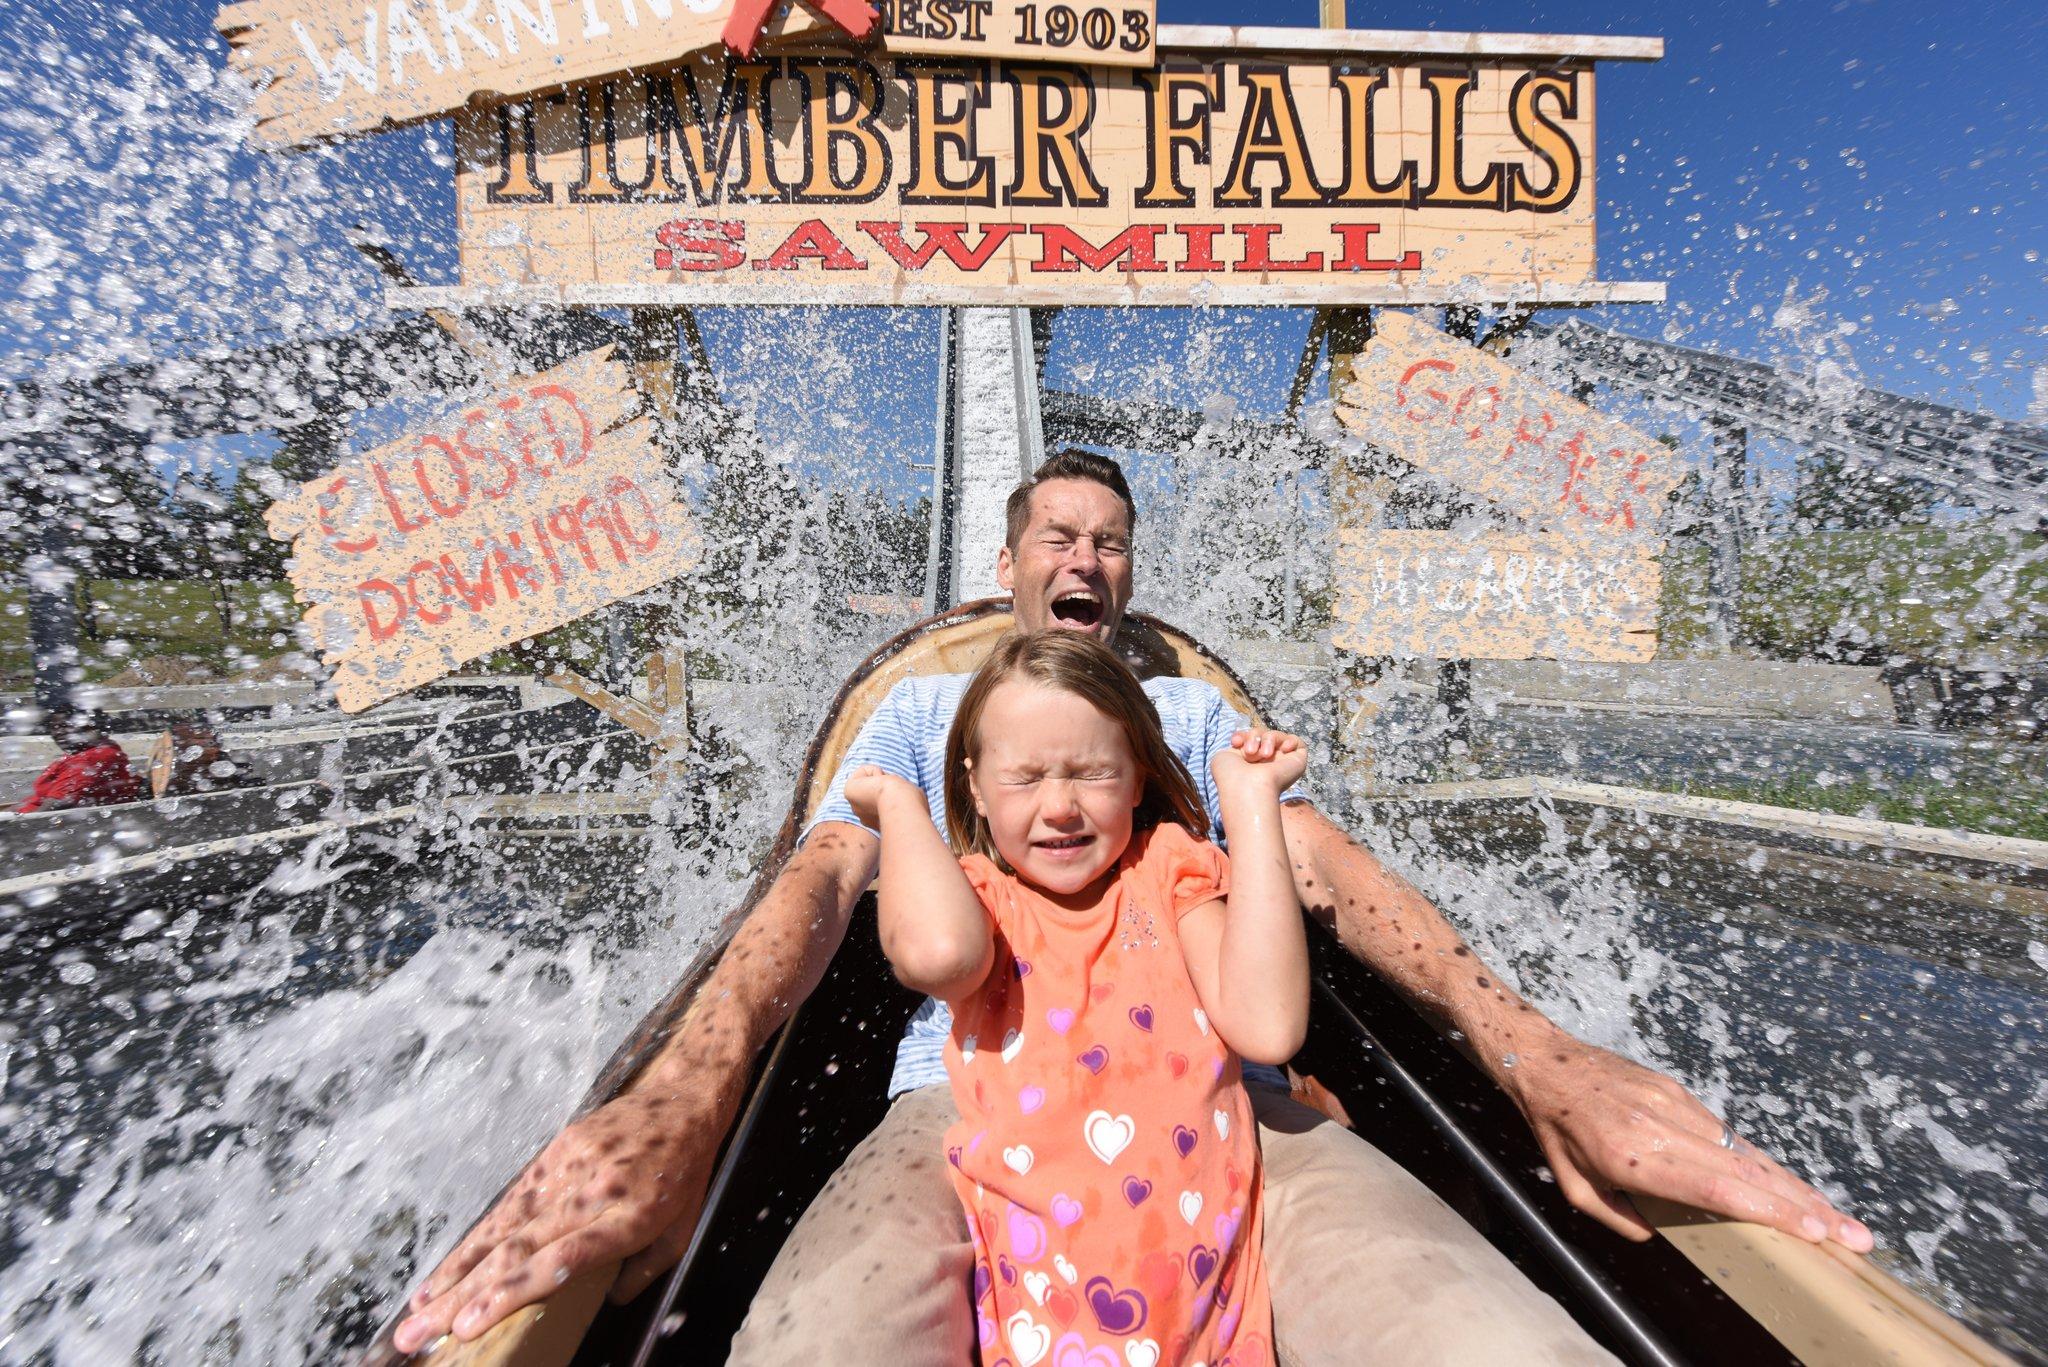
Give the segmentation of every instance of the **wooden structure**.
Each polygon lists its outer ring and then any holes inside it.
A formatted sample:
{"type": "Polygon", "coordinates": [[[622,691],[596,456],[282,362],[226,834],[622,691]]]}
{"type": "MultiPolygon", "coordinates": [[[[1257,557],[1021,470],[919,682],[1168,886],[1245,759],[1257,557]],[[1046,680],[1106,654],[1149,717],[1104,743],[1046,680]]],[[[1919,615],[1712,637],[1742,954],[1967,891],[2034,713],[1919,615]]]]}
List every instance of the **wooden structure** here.
{"type": "Polygon", "coordinates": [[[764,304],[1110,305],[1416,303],[1494,299],[1559,304],[1662,300],[1663,285],[1602,282],[1594,274],[1594,63],[1659,58],[1661,39],[1163,26],[1156,67],[922,62],[799,41],[733,66],[717,53],[458,115],[458,208],[463,284],[394,295],[410,306],[764,304]]]}
{"type": "Polygon", "coordinates": [[[1489,353],[1404,314],[1381,315],[1365,350],[1332,363],[1336,421],[1382,454],[1473,498],[1516,530],[1479,533],[1338,526],[1339,601],[1336,644],[1366,656],[1452,660],[1541,658],[1642,663],[1655,655],[1661,574],[1657,559],[1668,498],[1681,476],[1674,453],[1489,353]]]}
{"type": "Polygon", "coordinates": [[[676,497],[627,371],[606,346],[536,376],[515,378],[428,426],[346,461],[272,505],[267,518],[272,536],[294,540],[293,582],[336,680],[339,706],[351,713],[440,677],[494,650],[582,618],[619,599],[668,582],[695,565],[699,547],[693,518],[676,497]]]}
{"type": "MultiPolygon", "coordinates": [[[[1542,1161],[1515,1107],[1455,1049],[1324,935],[1315,935],[1315,1005],[1309,1043],[1298,1065],[1315,1071],[1363,1133],[1462,1210],[1477,1213],[1488,1236],[1595,1336],[1631,1362],[1805,1362],[1820,1367],[1884,1360],[1912,1367],[2005,1363],[2007,1358],[1865,1260],[1752,1226],[1653,1205],[1664,1242],[1632,1245],[1569,1212],[1555,1187],[1526,1178],[1542,1161]]],[[[678,1268],[628,1307],[603,1306],[617,1265],[588,1269],[545,1302],[516,1313],[471,1345],[447,1341],[420,1359],[436,1367],[554,1367],[570,1361],[717,1362],[788,1225],[879,1116],[897,1034],[916,1002],[889,978],[868,915],[858,914],[825,982],[769,1046],[708,1189],[696,1232],[678,1268]],[[866,1028],[850,1035],[838,1021],[858,1017],[866,1028]]],[[[859,727],[899,678],[972,669],[1011,623],[1004,603],[982,600],[921,624],[884,645],[844,684],[808,752],[796,799],[753,890],[702,951],[680,985],[607,1066],[585,1100],[586,1109],[616,1094],[686,1014],[725,946],[780,869],[859,727]]],[[[1221,660],[1167,625],[1134,614],[1126,629],[1151,668],[1212,682],[1235,708],[1259,716],[1249,692],[1221,660]]],[[[364,1367],[393,1367],[399,1360],[384,1336],[364,1367]]]]}

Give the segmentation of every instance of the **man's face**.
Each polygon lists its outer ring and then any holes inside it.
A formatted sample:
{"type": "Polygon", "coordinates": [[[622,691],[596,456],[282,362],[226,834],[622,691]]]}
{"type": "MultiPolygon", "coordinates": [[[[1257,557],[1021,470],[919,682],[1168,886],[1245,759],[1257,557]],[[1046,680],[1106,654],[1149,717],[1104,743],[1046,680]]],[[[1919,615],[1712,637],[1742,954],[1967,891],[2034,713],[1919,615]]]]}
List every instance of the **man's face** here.
{"type": "Polygon", "coordinates": [[[1028,522],[1015,548],[1005,546],[998,555],[998,584],[1013,594],[1016,623],[1026,631],[1060,629],[1087,632],[1106,645],[1112,643],[1131,595],[1132,567],[1129,518],[1121,499],[1110,489],[1091,480],[1059,479],[1044,482],[1033,491],[1028,522]]]}

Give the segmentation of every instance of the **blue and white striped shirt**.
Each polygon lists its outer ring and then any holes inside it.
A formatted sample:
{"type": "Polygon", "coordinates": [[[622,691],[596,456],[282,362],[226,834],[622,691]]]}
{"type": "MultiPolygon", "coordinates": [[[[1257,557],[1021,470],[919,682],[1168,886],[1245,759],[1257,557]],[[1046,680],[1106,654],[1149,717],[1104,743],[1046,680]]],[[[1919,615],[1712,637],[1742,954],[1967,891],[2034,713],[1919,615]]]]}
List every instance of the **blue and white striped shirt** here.
{"type": "MultiPolygon", "coordinates": [[[[854,768],[870,763],[915,784],[925,793],[934,825],[944,831],[943,780],[946,739],[971,674],[914,676],[897,683],[858,734],[804,835],[827,821],[863,826],[843,796],[844,785],[854,768]]],[[[1142,686],[1159,713],[1167,744],[1189,768],[1220,844],[1224,844],[1219,798],[1209,764],[1214,756],[1229,747],[1232,733],[1250,726],[1249,720],[1231,708],[1214,685],[1174,676],[1146,680],[1142,686]]],[[[888,1096],[946,1081],[942,1050],[951,1026],[951,1010],[937,999],[927,999],[911,1020],[899,1047],[888,1096]]],[[[1284,1076],[1278,1070],[1248,1063],[1243,1066],[1246,1081],[1286,1087],[1284,1076]]],[[[1282,795],[1281,802],[1306,801],[1308,795],[1296,787],[1282,795]]]]}

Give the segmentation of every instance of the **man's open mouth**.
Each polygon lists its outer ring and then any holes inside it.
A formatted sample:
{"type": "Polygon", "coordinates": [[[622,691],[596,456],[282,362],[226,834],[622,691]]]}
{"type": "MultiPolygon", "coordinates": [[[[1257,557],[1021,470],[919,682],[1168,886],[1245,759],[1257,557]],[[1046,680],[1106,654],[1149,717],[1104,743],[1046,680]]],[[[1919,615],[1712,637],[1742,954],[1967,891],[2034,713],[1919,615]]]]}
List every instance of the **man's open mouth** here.
{"type": "Polygon", "coordinates": [[[1099,596],[1088,590],[1074,590],[1057,595],[1051,605],[1052,617],[1061,624],[1072,627],[1093,628],[1103,620],[1105,605],[1099,596]]]}

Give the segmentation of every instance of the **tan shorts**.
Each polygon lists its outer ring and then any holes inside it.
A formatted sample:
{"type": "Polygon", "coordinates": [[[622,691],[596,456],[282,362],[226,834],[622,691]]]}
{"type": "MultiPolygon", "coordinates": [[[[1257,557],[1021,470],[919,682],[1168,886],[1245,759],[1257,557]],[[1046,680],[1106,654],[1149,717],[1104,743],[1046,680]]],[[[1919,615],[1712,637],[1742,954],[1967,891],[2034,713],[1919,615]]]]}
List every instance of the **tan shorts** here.
{"type": "MultiPolygon", "coordinates": [[[[1352,1367],[1356,1364],[1606,1364],[1614,1362],[1565,1312],[1421,1183],[1357,1136],[1276,1091],[1252,1087],[1266,1181],[1265,1251],[1271,1284],[1278,1356],[1284,1367],[1352,1367]]],[[[856,1367],[960,1367],[974,1361],[975,1327],[971,1309],[972,1248],[962,1212],[943,1167],[941,1136],[957,1117],[946,1085],[906,1093],[827,1184],[787,1238],[736,1339],[729,1363],[760,1367],[828,1363],[856,1367]]]]}

